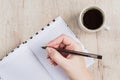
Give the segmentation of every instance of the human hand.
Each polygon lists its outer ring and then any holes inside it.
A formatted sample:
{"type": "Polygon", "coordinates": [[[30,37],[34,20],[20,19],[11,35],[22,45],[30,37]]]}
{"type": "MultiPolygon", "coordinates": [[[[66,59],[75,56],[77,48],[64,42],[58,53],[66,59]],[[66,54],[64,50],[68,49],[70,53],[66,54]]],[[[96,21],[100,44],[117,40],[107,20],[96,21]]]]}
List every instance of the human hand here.
{"type": "MultiPolygon", "coordinates": [[[[60,53],[54,49],[49,47],[45,50],[47,50],[48,55],[47,57],[52,61],[50,62],[54,65],[58,65],[63,68],[63,69],[68,75],[71,80],[91,80],[91,78],[89,74],[85,65],[85,62],[83,57],[82,56],[72,55],[73,54],[64,55],[64,53],[60,53]]],[[[64,48],[69,50],[82,51],[82,49],[80,43],[79,43],[75,41],[71,38],[69,36],[62,34],[64,35],[61,35],[54,40],[53,40],[46,45],[46,46],[50,46],[56,48],[64,48]]]]}

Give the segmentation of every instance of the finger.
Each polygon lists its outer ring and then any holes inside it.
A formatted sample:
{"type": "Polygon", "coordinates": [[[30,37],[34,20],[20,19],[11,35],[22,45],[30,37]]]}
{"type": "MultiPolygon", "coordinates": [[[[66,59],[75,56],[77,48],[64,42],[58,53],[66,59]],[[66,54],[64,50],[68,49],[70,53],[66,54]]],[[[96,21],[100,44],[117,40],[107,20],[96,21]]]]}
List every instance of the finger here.
{"type": "Polygon", "coordinates": [[[50,60],[50,62],[53,66],[55,62],[52,60],[50,60]]]}
{"type": "Polygon", "coordinates": [[[52,65],[57,66],[57,63],[52,60],[51,61],[52,65]]]}
{"type": "Polygon", "coordinates": [[[63,49],[65,46],[62,42],[59,46],[59,48],[63,49]]]}
{"type": "Polygon", "coordinates": [[[70,46],[68,45],[75,44],[75,41],[73,39],[66,35],[63,34],[61,35],[55,39],[51,41],[46,45],[49,46],[53,46],[60,45],[62,43],[65,45],[70,46]]]}
{"type": "Polygon", "coordinates": [[[47,54],[46,58],[49,59],[50,59],[49,55],[47,54]]]}
{"type": "Polygon", "coordinates": [[[47,53],[47,57],[45,58],[50,59],[50,63],[55,66],[58,64],[56,63],[52,60],[48,54],[47,53]]]}
{"type": "Polygon", "coordinates": [[[61,66],[65,64],[67,60],[66,58],[65,58],[58,52],[54,49],[52,48],[48,48],[46,49],[51,59],[59,65],[61,66]]]}

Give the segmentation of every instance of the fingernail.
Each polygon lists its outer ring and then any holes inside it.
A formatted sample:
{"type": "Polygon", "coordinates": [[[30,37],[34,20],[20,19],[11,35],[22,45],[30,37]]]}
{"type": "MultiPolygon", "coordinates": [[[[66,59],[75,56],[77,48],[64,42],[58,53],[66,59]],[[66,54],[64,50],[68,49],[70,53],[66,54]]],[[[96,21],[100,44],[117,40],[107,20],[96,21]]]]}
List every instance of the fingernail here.
{"type": "Polygon", "coordinates": [[[53,52],[51,50],[51,48],[47,48],[48,53],[49,53],[53,52]]]}
{"type": "Polygon", "coordinates": [[[47,55],[46,59],[47,59],[51,58],[47,55]]]}

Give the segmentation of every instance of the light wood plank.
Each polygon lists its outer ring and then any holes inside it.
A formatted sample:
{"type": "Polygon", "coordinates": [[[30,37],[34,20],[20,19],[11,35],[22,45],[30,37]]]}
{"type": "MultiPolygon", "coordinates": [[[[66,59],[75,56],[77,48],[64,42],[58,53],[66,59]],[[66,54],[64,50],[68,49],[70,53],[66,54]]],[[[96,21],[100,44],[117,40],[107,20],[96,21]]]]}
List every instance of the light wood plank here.
{"type": "Polygon", "coordinates": [[[78,37],[88,50],[89,51],[94,53],[101,54],[103,55],[103,59],[102,61],[98,61],[93,65],[89,68],[89,70],[94,79],[95,80],[119,80],[120,78],[120,74],[119,70],[120,64],[120,36],[119,38],[120,32],[120,16],[119,18],[120,10],[120,1],[118,0],[0,0],[0,58],[3,58],[7,53],[13,49],[22,42],[26,40],[32,35],[43,27],[50,21],[59,15],[63,17],[63,18],[70,27],[71,29],[78,37]],[[84,8],[91,5],[95,5],[98,6],[104,10],[106,17],[106,22],[105,22],[107,26],[110,26],[110,31],[107,31],[103,30],[99,32],[90,34],[81,31],[77,22],[79,14],[82,10],[84,8]]]}

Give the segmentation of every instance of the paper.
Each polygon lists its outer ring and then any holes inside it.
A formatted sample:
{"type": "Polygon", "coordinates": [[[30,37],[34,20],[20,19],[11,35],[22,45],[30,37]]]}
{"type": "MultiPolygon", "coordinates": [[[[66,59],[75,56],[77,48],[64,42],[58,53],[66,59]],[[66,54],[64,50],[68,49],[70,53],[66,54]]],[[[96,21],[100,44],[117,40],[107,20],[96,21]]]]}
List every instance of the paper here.
{"type": "MultiPolygon", "coordinates": [[[[43,31],[39,32],[40,34],[37,35],[33,37],[33,38],[29,43],[28,45],[30,48],[34,53],[42,64],[43,64],[45,69],[47,70],[49,74],[52,78],[54,80],[68,80],[68,78],[64,72],[59,66],[57,67],[55,67],[52,65],[50,63],[46,58],[46,54],[45,50],[44,50],[40,47],[44,46],[50,41],[54,39],[60,35],[63,34],[65,34],[71,37],[75,40],[79,42],[80,42],[73,33],[67,25],[63,20],[61,17],[58,17],[54,23],[50,23],[52,24],[50,26],[45,28],[43,31]],[[55,76],[56,75],[58,76],[55,76]]],[[[95,61],[91,58],[85,58],[86,60],[86,65],[89,66],[95,61]]],[[[83,51],[87,52],[86,51],[82,45],[82,47],[83,51]]]]}
{"type": "MultiPolygon", "coordinates": [[[[69,80],[68,76],[65,73],[59,66],[55,67],[52,65],[50,63],[48,59],[46,59],[46,51],[41,48],[43,46],[44,46],[50,41],[54,39],[60,35],[63,34],[65,34],[71,37],[75,40],[81,43],[76,37],[74,34],[67,25],[61,17],[57,17],[53,23],[53,21],[48,24],[50,25],[45,27],[33,36],[32,39],[27,40],[25,43],[26,44],[21,44],[20,47],[15,49],[14,52],[11,53],[1,61],[0,62],[0,80],[69,80]]],[[[88,66],[89,66],[94,63],[94,60],[91,58],[85,58],[86,64],[88,66]]],[[[82,47],[83,51],[87,52],[86,51],[82,45],[82,47]]]]}
{"type": "Polygon", "coordinates": [[[21,45],[20,48],[15,50],[14,52],[4,59],[2,60],[4,61],[0,62],[0,75],[3,80],[51,80],[50,76],[48,74],[42,66],[37,60],[34,55],[33,55],[29,49],[26,45],[21,45]]]}

